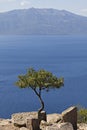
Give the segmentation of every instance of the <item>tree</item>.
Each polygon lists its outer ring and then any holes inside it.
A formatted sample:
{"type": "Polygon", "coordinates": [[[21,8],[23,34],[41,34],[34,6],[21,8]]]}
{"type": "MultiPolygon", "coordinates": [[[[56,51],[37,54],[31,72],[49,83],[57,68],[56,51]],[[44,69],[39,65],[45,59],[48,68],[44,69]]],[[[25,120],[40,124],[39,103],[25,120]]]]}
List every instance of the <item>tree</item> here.
{"type": "Polygon", "coordinates": [[[63,87],[64,81],[64,79],[62,78],[58,78],[52,74],[52,73],[45,70],[41,69],[37,71],[32,68],[29,68],[26,74],[24,75],[19,75],[18,77],[19,79],[16,83],[17,86],[21,88],[31,88],[35,93],[38,97],[40,101],[41,105],[41,108],[37,111],[40,112],[44,109],[44,101],[43,101],[41,93],[43,89],[44,90],[49,91],[49,89],[60,88],[62,85],[63,87]]]}

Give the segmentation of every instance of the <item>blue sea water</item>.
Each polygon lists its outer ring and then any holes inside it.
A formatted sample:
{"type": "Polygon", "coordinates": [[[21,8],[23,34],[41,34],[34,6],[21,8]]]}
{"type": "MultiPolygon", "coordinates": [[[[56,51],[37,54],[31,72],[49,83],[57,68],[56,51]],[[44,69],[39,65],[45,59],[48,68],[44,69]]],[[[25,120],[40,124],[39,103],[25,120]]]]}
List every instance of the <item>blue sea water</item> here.
{"type": "Polygon", "coordinates": [[[45,110],[48,112],[46,113],[57,112],[59,113],[68,107],[73,105],[77,105],[79,104],[85,107],[87,107],[87,101],[86,103],[87,97],[87,37],[85,36],[0,36],[0,118],[8,118],[10,117],[12,113],[21,112],[32,111],[36,111],[41,106],[37,97],[31,90],[32,89],[19,89],[15,84],[18,78],[16,77],[20,74],[24,74],[29,67],[33,67],[37,70],[42,68],[52,72],[55,75],[59,77],[61,76],[64,77],[64,85],[61,89],[57,89],[46,92],[43,91],[43,99],[45,103],[45,110]]]}

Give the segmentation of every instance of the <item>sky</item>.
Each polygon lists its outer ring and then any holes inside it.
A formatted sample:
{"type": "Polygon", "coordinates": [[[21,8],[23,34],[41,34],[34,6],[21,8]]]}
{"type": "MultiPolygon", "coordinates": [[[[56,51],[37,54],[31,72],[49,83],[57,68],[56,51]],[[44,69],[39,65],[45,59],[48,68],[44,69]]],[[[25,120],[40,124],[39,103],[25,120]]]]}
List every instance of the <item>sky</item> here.
{"type": "Polygon", "coordinates": [[[20,9],[27,9],[32,7],[37,8],[52,8],[60,10],[66,10],[71,12],[77,14],[85,16],[87,16],[87,0],[0,0],[0,12],[11,11],[9,10],[20,9]]]}

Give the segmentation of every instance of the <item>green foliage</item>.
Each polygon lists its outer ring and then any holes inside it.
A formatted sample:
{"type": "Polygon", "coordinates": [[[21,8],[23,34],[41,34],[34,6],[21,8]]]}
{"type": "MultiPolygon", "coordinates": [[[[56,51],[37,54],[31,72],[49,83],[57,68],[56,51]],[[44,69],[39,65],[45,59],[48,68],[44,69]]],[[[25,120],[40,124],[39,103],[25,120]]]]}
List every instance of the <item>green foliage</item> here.
{"type": "Polygon", "coordinates": [[[83,108],[80,108],[78,111],[78,123],[87,123],[87,109],[83,108]]]}
{"type": "Polygon", "coordinates": [[[52,73],[42,69],[37,71],[36,72],[33,68],[29,68],[26,74],[24,75],[19,75],[18,77],[19,79],[16,83],[16,85],[20,87],[20,88],[24,88],[29,87],[33,89],[40,88],[41,90],[44,89],[49,90],[51,88],[61,88],[59,87],[63,86],[64,82],[64,79],[62,78],[58,78],[52,74],[52,73]]]}

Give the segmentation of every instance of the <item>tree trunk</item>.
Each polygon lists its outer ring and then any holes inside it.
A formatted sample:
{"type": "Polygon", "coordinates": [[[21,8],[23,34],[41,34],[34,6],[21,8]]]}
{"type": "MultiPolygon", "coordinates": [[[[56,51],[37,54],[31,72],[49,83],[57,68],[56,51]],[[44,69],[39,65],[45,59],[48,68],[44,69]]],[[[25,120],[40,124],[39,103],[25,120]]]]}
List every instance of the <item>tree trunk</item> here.
{"type": "Polygon", "coordinates": [[[39,114],[44,108],[44,103],[41,97],[42,96],[39,96],[40,104],[41,102],[41,107],[38,111],[39,114]]]}
{"type": "Polygon", "coordinates": [[[41,107],[38,111],[39,114],[44,108],[44,103],[41,97],[41,89],[39,89],[39,93],[35,90],[37,89],[33,89],[36,94],[38,97],[40,101],[41,105],[41,107]]]}

